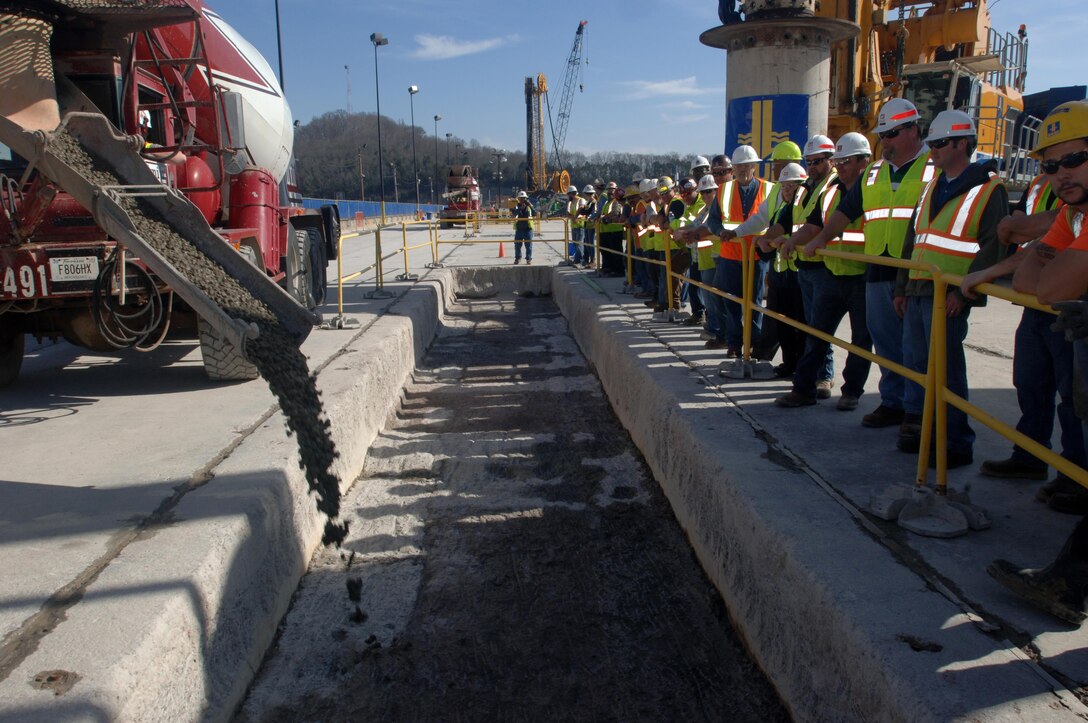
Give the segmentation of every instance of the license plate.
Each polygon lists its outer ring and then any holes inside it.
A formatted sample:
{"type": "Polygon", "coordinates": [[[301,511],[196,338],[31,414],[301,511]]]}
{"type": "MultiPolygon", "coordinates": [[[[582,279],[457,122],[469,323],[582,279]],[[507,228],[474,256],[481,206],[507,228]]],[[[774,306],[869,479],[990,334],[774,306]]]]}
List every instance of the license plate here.
{"type": "Polygon", "coordinates": [[[93,281],[99,276],[99,266],[98,259],[94,256],[86,256],[84,257],[66,257],[50,259],[50,277],[53,282],[76,281],[93,281]]]}

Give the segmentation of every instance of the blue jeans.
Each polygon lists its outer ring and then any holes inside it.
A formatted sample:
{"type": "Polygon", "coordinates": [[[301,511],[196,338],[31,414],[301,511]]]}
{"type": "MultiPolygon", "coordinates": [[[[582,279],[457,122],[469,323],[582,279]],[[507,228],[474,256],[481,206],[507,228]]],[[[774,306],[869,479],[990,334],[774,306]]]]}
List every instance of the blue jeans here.
{"type": "Polygon", "coordinates": [[[585,263],[589,264],[593,263],[595,256],[596,232],[596,228],[586,225],[583,236],[585,244],[582,255],[585,263]]]}
{"type": "MultiPolygon", "coordinates": [[[[816,327],[814,321],[813,310],[818,302],[816,300],[816,289],[818,285],[826,285],[831,274],[822,263],[819,268],[798,268],[797,277],[800,288],[803,305],[804,320],[807,325],[816,327]]],[[[817,371],[817,380],[822,381],[831,381],[834,377],[834,357],[833,350],[830,344],[826,344],[825,357],[822,364],[817,371]]],[[[834,333],[835,329],[831,329],[828,333],[834,333]]]]}
{"type": "MultiPolygon", "coordinates": [[[[903,364],[903,322],[896,313],[893,306],[893,300],[895,281],[866,282],[866,323],[877,354],[897,363],[903,364]]],[[[895,410],[904,409],[904,393],[905,378],[881,366],[879,388],[881,405],[895,410]]]]}
{"type": "MultiPolygon", "coordinates": [[[[1074,410],[1073,395],[1073,344],[1065,340],[1062,332],[1051,331],[1050,326],[1055,316],[1026,307],[1015,335],[1015,349],[1013,363],[1013,381],[1022,415],[1015,429],[1050,449],[1056,411],[1061,430],[1062,456],[1082,467],[1086,467],[1084,432],[1074,410]],[[1055,395],[1059,400],[1055,406],[1055,395]]],[[[1014,445],[1012,457],[1023,464],[1040,463],[1029,453],[1014,445]]]]}
{"type": "Polygon", "coordinates": [[[582,259],[582,247],[581,243],[584,237],[584,227],[570,227],[571,239],[568,246],[568,254],[573,262],[577,263],[581,263],[582,259]]]}
{"type": "MultiPolygon", "coordinates": [[[[925,374],[928,364],[933,308],[933,296],[913,296],[909,298],[903,321],[904,332],[903,343],[903,363],[907,368],[925,374]]],[[[966,307],[959,315],[946,317],[946,385],[948,389],[966,400],[969,398],[966,362],[963,343],[967,337],[970,307],[966,307]]],[[[975,435],[968,422],[967,413],[947,404],[947,434],[949,451],[967,453],[972,451],[975,435]]],[[[919,415],[923,412],[924,392],[920,386],[908,381],[904,408],[905,412],[919,415]]]]}
{"type": "MultiPolygon", "coordinates": [[[[726,341],[728,347],[739,349],[743,342],[743,308],[739,303],[716,296],[715,300],[720,306],[724,323],[718,335],[726,341]]],[[[742,296],[743,284],[742,263],[738,260],[727,259],[718,257],[714,283],[715,288],[737,296],[742,296]]],[[[753,298],[754,303],[762,305],[764,282],[769,262],[756,260],[754,263],[753,298]]],[[[754,345],[760,336],[762,325],[762,313],[753,311],[751,341],[754,345]]]]}
{"type": "MultiPolygon", "coordinates": [[[[514,248],[515,260],[519,260],[522,256],[522,248],[524,245],[525,256],[526,260],[532,260],[532,243],[530,239],[529,241],[514,241],[514,248]]],[[[531,231],[529,237],[531,240],[531,231]]]]}
{"type": "MultiPolygon", "coordinates": [[[[709,290],[700,288],[699,293],[705,311],[707,332],[719,338],[724,338],[724,320],[721,316],[725,313],[721,298],[709,290]]],[[[716,271],[715,267],[699,271],[699,278],[702,283],[713,286],[716,271]]]]}
{"type": "MultiPolygon", "coordinates": [[[[685,294],[691,306],[691,312],[693,316],[699,316],[703,315],[705,306],[703,300],[704,290],[690,284],[685,284],[685,294]]],[[[701,281],[701,275],[698,268],[698,260],[693,256],[688,272],[688,277],[694,281],[701,281]]]]}
{"type": "MultiPolygon", "coordinates": [[[[836,276],[826,271],[815,275],[814,294],[810,325],[819,330],[833,335],[844,316],[849,315],[851,330],[851,343],[869,351],[872,345],[871,339],[866,323],[866,285],[863,275],[849,276],[836,276]]],[[[794,373],[793,389],[801,394],[815,396],[817,381],[831,343],[808,335],[805,344],[805,349],[794,373]]],[[[865,358],[849,353],[843,372],[844,384],[842,389],[845,396],[861,397],[872,363],[865,358]]]]}

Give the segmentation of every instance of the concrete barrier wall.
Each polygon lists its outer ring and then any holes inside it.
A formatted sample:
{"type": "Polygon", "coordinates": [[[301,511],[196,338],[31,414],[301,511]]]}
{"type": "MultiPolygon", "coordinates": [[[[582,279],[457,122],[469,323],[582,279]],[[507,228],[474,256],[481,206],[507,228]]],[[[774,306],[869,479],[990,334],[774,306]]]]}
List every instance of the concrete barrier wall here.
{"type": "Polygon", "coordinates": [[[932,720],[975,719],[983,700],[1032,701],[1033,710],[1044,717],[1061,716],[1061,706],[1051,710],[1039,694],[1047,685],[1021,652],[982,633],[965,613],[896,558],[849,507],[824,488],[800,461],[785,453],[755,420],[669,351],[667,343],[614,304],[605,303],[573,273],[557,270],[552,293],[582,350],[595,368],[616,414],[632,436],[665,493],[700,562],[726,602],[737,629],[797,720],[932,720]],[[920,653],[904,643],[904,638],[941,641],[942,653],[920,653]],[[952,671],[981,660],[990,664],[959,678],[952,671]]]}

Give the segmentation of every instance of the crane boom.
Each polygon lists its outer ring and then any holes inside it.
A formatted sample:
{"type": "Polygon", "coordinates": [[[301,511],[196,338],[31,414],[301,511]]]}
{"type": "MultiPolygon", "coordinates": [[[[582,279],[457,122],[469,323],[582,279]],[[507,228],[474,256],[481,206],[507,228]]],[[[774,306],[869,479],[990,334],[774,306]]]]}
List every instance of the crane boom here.
{"type": "MultiPolygon", "coordinates": [[[[581,20],[578,26],[572,48],[567,60],[564,76],[557,123],[552,125],[552,133],[555,152],[555,166],[562,168],[562,155],[574,94],[574,86],[581,73],[582,48],[587,20],[581,20]]],[[[551,117],[549,101],[549,119],[551,117]]]]}

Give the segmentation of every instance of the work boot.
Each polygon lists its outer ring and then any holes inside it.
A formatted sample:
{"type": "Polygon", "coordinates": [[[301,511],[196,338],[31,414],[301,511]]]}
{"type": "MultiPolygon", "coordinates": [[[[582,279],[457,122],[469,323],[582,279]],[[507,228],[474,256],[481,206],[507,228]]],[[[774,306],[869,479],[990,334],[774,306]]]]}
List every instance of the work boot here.
{"type": "Polygon", "coordinates": [[[513,262],[514,265],[519,265],[521,260],[520,258],[515,258],[513,262]]]}
{"type": "Polygon", "coordinates": [[[1039,488],[1035,496],[1035,500],[1044,504],[1048,503],[1052,496],[1059,493],[1067,493],[1074,492],[1081,487],[1074,480],[1059,472],[1056,477],[1046,484],[1039,488]]]}
{"type": "Polygon", "coordinates": [[[862,425],[871,428],[880,428],[898,425],[903,421],[904,413],[903,409],[894,409],[881,404],[872,412],[865,415],[862,419],[862,425]]]}
{"type": "Polygon", "coordinates": [[[920,447],[921,429],[921,415],[910,413],[903,413],[897,441],[897,449],[904,452],[911,453],[917,453],[920,447]]]}
{"type": "Polygon", "coordinates": [[[776,406],[787,408],[795,408],[814,405],[817,403],[816,397],[808,395],[795,391],[791,391],[787,394],[779,397],[773,401],[776,406]]]}
{"type": "Polygon", "coordinates": [[[1088,515],[1088,490],[1070,479],[1072,484],[1064,490],[1054,492],[1047,501],[1047,505],[1050,509],[1064,514],[1081,515],[1088,515]]]}
{"type": "Polygon", "coordinates": [[[1088,521],[1082,520],[1067,539],[1055,560],[1044,569],[1022,569],[1005,560],[996,560],[987,567],[988,574],[1007,588],[1028,602],[1058,618],[1074,625],[1080,625],[1085,619],[1085,598],[1088,591],[1088,562],[1084,558],[1084,535],[1088,521]]]}
{"type": "Polygon", "coordinates": [[[779,379],[787,379],[792,377],[794,373],[794,368],[785,363],[781,363],[774,368],[775,377],[779,379]]]}
{"type": "Polygon", "coordinates": [[[683,321],[681,325],[688,326],[701,326],[704,322],[704,315],[701,313],[697,314],[693,314],[683,321]]]}
{"type": "Polygon", "coordinates": [[[707,349],[717,350],[727,348],[727,342],[719,337],[715,336],[708,340],[707,340],[704,346],[707,349]]]}
{"type": "Polygon", "coordinates": [[[859,402],[858,397],[844,393],[840,397],[835,409],[842,411],[853,411],[857,409],[859,402]]]}
{"type": "Polygon", "coordinates": [[[1009,458],[1002,460],[987,460],[982,463],[979,470],[982,475],[996,478],[1017,479],[1046,480],[1048,475],[1047,465],[1036,462],[1027,462],[1019,460],[1014,455],[1009,458]]]}
{"type": "Polygon", "coordinates": [[[833,385],[831,380],[818,380],[816,387],[816,399],[827,399],[831,398],[833,385]]]}

